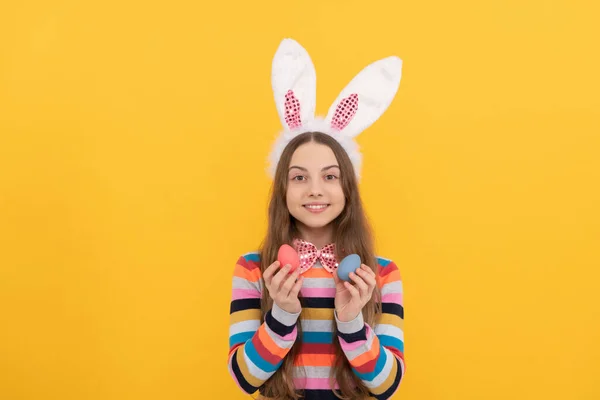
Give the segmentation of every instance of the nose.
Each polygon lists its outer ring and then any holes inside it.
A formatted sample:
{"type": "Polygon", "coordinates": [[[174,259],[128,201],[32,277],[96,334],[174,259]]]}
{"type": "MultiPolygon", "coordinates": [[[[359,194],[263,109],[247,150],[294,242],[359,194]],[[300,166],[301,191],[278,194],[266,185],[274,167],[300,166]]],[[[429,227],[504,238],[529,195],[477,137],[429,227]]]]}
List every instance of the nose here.
{"type": "Polygon", "coordinates": [[[312,197],[319,197],[323,195],[322,187],[321,186],[321,182],[318,180],[311,180],[311,183],[309,189],[309,196],[312,197]]]}

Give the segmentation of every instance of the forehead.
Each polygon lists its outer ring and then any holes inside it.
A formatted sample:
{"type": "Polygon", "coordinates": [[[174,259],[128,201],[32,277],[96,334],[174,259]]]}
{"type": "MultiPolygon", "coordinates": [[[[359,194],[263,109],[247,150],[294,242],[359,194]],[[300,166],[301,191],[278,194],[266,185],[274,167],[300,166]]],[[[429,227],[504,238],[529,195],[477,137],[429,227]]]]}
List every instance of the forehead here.
{"type": "Polygon", "coordinates": [[[295,165],[305,167],[314,167],[319,168],[337,163],[336,157],[331,148],[325,145],[313,142],[308,142],[298,147],[293,154],[289,165],[295,165]]]}

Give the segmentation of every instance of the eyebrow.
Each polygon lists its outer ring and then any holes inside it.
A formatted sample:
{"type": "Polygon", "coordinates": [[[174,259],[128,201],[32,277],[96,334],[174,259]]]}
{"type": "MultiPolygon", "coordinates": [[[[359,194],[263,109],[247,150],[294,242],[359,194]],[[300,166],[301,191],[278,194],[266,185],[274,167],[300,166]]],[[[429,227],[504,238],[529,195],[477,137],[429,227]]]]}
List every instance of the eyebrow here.
{"type": "MultiPolygon", "coordinates": [[[[335,165],[330,165],[322,168],[321,171],[324,171],[333,168],[340,168],[339,166],[334,164],[335,165]]],[[[306,168],[294,165],[290,167],[289,170],[291,170],[295,168],[305,171],[307,171],[307,169],[306,168]]]]}

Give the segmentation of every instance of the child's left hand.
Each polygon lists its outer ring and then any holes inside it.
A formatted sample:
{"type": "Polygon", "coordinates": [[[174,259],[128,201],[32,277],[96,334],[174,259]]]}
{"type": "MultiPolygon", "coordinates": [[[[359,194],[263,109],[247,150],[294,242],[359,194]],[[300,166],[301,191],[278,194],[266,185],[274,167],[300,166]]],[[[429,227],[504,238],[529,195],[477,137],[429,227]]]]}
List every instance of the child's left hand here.
{"type": "Polygon", "coordinates": [[[356,318],[362,310],[363,306],[369,301],[376,285],[375,273],[370,268],[362,263],[360,268],[356,270],[356,274],[351,272],[349,276],[355,285],[344,281],[339,278],[336,270],[333,275],[336,286],[336,293],[334,303],[337,316],[340,321],[347,322],[356,318]]]}

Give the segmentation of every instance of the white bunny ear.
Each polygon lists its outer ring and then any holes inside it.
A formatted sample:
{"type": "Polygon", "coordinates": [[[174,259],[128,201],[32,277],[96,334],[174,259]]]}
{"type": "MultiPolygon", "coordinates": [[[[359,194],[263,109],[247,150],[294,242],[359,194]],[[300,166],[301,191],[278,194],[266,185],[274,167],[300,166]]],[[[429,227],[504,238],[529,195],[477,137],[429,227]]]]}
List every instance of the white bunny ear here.
{"type": "Polygon", "coordinates": [[[314,118],[316,105],[316,72],[312,61],[306,50],[298,43],[292,39],[284,39],[280,44],[277,50],[272,63],[272,75],[271,80],[276,106],[282,124],[287,130],[292,130],[301,126],[314,118]]]}
{"type": "Polygon", "coordinates": [[[330,108],[326,120],[334,130],[342,131],[347,136],[354,137],[374,123],[386,110],[395,96],[401,80],[402,60],[394,55],[372,63],[359,72],[347,86],[341,92],[330,108]]]}

